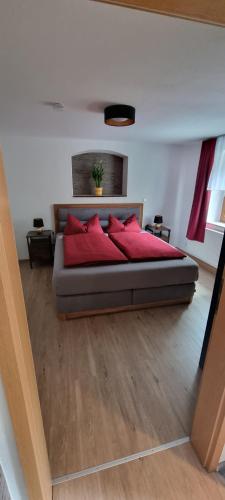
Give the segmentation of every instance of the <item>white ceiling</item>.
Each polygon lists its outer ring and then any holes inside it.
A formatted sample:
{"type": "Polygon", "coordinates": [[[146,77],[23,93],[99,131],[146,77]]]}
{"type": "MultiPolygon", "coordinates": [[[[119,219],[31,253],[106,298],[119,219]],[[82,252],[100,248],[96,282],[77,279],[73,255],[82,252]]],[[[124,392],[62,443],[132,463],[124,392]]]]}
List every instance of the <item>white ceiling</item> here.
{"type": "Polygon", "coordinates": [[[0,17],[0,135],[9,134],[145,141],[181,142],[225,133],[225,29],[157,15],[98,3],[92,0],[1,0],[0,17]],[[103,107],[112,103],[130,104],[136,106],[136,122],[134,126],[119,129],[105,126],[103,122],[103,107]],[[44,106],[42,101],[61,101],[65,107],[63,111],[56,111],[44,106]]]}

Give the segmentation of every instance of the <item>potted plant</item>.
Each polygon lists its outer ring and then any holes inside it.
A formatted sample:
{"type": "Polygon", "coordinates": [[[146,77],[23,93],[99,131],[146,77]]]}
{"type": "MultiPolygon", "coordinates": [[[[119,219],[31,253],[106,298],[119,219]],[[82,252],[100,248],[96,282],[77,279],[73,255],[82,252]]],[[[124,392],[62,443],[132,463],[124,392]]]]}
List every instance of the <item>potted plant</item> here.
{"type": "Polygon", "coordinates": [[[104,174],[103,161],[101,160],[97,160],[94,164],[92,171],[92,176],[95,182],[95,192],[96,196],[102,196],[103,189],[101,186],[104,174]]]}

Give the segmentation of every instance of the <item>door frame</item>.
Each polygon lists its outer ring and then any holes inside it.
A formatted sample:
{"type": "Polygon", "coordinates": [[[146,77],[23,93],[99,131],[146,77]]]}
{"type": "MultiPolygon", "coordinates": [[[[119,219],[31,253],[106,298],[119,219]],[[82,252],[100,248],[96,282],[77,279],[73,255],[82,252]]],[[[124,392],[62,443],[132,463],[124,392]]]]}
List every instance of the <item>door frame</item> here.
{"type": "Polygon", "coordinates": [[[218,466],[225,442],[225,278],[225,271],[223,272],[221,293],[218,304],[216,313],[213,320],[212,328],[208,347],[195,409],[195,413],[193,421],[191,437],[192,444],[203,466],[209,471],[215,471],[218,466]]]}
{"type": "MultiPolygon", "coordinates": [[[[50,500],[52,496],[52,485],[39,399],[25,306],[18,261],[14,232],[10,212],[6,182],[4,174],[2,155],[0,151],[0,315],[1,319],[0,330],[0,369],[13,426],[20,459],[30,500],[50,500]]],[[[225,283],[223,282],[222,290],[217,312],[213,324],[212,332],[200,386],[193,423],[191,438],[192,444],[203,466],[209,471],[216,471],[225,441],[225,283]],[[210,399],[210,413],[209,410],[209,397],[210,399]]]]}
{"type": "Polygon", "coordinates": [[[52,485],[46,444],[32,353],[19,267],[14,232],[10,212],[6,181],[4,173],[2,155],[0,150],[0,319],[0,370],[12,423],[19,456],[23,472],[29,500],[52,500],[52,485]]]}
{"type": "Polygon", "coordinates": [[[213,0],[213,10],[212,7],[212,0],[181,0],[157,0],[94,0],[94,1],[111,4],[127,8],[130,8],[138,10],[147,11],[158,14],[185,19],[191,21],[193,21],[225,27],[225,3],[223,6],[221,0],[213,0]]]}

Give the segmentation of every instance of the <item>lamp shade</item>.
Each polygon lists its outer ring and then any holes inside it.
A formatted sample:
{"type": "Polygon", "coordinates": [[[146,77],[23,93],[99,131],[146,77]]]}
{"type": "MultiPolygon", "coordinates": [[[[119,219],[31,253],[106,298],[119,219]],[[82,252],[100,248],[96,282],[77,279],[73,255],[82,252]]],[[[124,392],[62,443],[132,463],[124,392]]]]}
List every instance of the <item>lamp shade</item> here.
{"type": "Polygon", "coordinates": [[[155,215],[154,219],[154,223],[157,224],[161,224],[163,223],[163,219],[162,215],[155,215]]]}
{"type": "Polygon", "coordinates": [[[33,227],[38,228],[42,228],[44,225],[43,219],[41,218],[37,218],[33,219],[33,227]]]}
{"type": "Polygon", "coordinates": [[[104,121],[107,125],[120,127],[127,126],[131,125],[135,123],[135,109],[133,106],[118,104],[120,105],[111,105],[105,108],[104,113],[104,121]]]}

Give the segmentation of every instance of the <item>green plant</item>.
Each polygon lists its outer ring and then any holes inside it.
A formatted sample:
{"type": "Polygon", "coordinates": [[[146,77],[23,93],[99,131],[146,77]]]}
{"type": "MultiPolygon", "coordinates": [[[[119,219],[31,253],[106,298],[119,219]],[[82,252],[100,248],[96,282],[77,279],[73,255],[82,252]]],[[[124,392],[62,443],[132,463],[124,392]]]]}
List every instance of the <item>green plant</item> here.
{"type": "Polygon", "coordinates": [[[101,160],[97,160],[94,164],[92,171],[92,176],[95,182],[96,187],[101,187],[101,185],[103,178],[104,174],[103,161],[101,160]]]}

